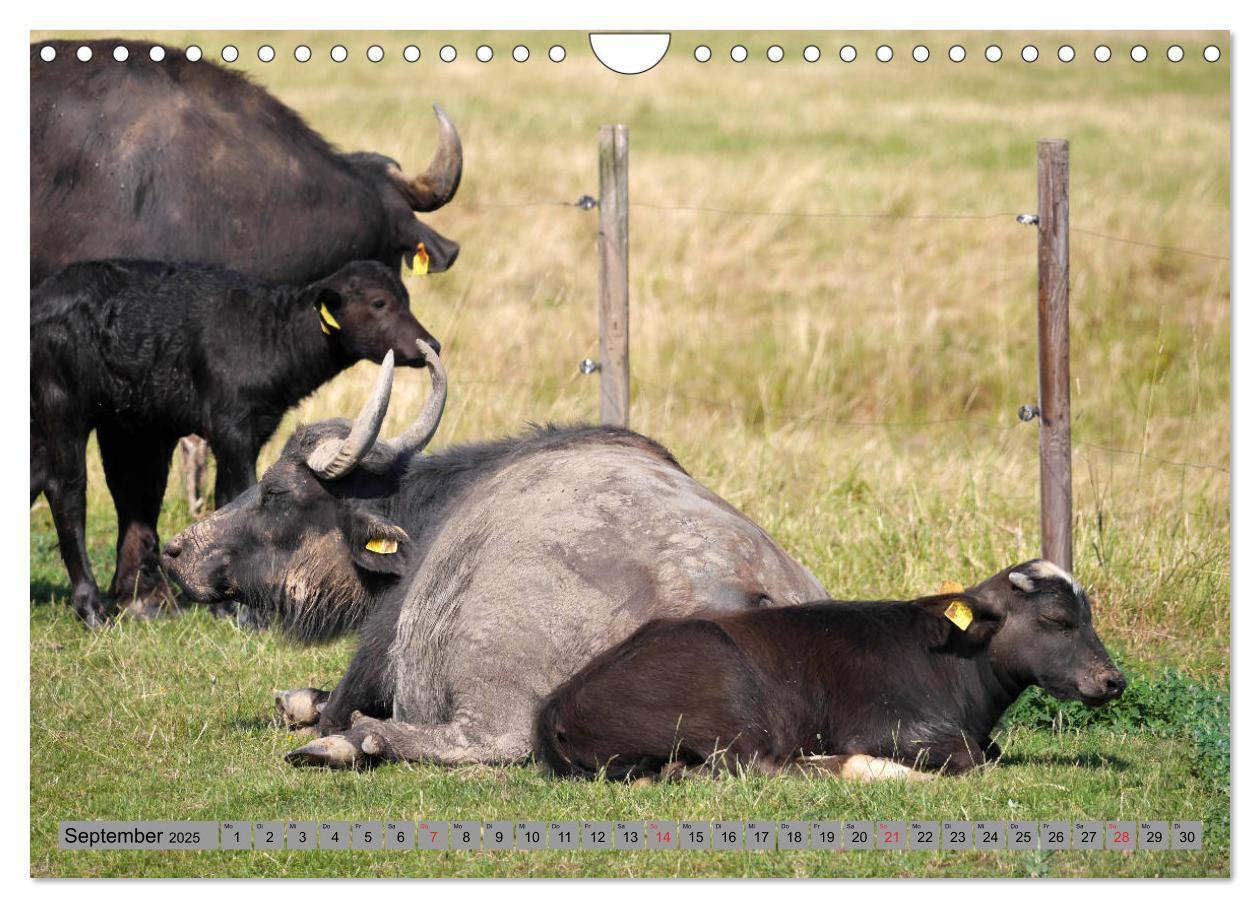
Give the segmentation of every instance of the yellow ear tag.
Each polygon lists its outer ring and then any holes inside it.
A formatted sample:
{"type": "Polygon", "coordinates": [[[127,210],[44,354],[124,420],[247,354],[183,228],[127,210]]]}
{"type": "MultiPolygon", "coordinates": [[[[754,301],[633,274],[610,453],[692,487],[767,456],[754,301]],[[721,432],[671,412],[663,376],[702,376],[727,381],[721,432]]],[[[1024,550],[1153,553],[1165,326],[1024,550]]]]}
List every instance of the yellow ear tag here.
{"type": "Polygon", "coordinates": [[[416,276],[426,275],[429,271],[429,257],[423,241],[417,245],[410,267],[404,262],[405,270],[409,275],[416,276]]]}
{"type": "Polygon", "coordinates": [[[948,606],[944,612],[945,617],[961,630],[965,631],[969,627],[973,620],[973,613],[970,607],[966,603],[961,600],[954,600],[948,606]]]}
{"type": "Polygon", "coordinates": [[[398,548],[397,540],[385,538],[371,538],[366,542],[365,547],[366,550],[381,554],[392,554],[397,552],[398,548]]]}
{"type": "Polygon", "coordinates": [[[321,303],[319,311],[321,322],[321,329],[325,334],[329,334],[329,328],[337,330],[341,329],[340,325],[328,309],[326,303],[321,303]]]}
{"type": "Polygon", "coordinates": [[[937,593],[944,594],[959,593],[964,592],[965,588],[961,584],[954,581],[944,581],[941,585],[937,593]]]}

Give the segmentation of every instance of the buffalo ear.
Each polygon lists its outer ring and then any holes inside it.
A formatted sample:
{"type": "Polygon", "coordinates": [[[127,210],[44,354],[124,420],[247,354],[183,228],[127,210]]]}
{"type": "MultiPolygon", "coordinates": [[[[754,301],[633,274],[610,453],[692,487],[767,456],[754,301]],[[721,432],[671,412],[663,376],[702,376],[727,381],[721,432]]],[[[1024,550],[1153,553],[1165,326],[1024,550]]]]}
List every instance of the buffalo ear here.
{"type": "Polygon", "coordinates": [[[353,509],[343,516],[343,533],[350,548],[351,558],[358,567],[369,572],[394,576],[400,576],[404,573],[409,555],[410,539],[405,530],[363,509],[353,509]]]}
{"type": "Polygon", "coordinates": [[[1002,614],[980,598],[969,593],[943,593],[914,600],[916,605],[930,612],[967,640],[979,644],[987,641],[1002,623],[1002,614]]]}
{"type": "MultiPolygon", "coordinates": [[[[458,243],[439,234],[427,225],[417,219],[413,219],[414,229],[414,234],[417,238],[416,243],[423,243],[428,257],[427,273],[440,273],[448,270],[454,263],[460,252],[460,247],[458,243]]],[[[414,243],[409,246],[414,248],[414,243]]]]}
{"type": "Polygon", "coordinates": [[[342,326],[339,320],[340,312],[344,300],[342,294],[335,288],[325,285],[319,288],[316,294],[314,306],[319,315],[321,331],[327,336],[341,330],[342,326]]]}
{"type": "Polygon", "coordinates": [[[340,309],[344,302],[344,297],[340,290],[333,286],[325,284],[319,287],[316,295],[315,304],[316,308],[323,306],[329,310],[334,312],[340,309]]]}

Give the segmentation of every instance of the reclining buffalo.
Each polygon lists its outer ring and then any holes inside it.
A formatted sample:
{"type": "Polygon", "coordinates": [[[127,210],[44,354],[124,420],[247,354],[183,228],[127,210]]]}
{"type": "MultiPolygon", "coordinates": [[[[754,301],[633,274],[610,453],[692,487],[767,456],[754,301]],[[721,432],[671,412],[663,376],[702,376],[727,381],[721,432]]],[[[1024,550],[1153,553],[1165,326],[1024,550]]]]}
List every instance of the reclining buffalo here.
{"type": "Polygon", "coordinates": [[[321,736],[288,756],[292,763],[349,766],[374,759],[507,763],[528,758],[536,709],[543,698],[595,656],[651,620],[706,611],[741,612],[806,602],[826,595],[819,583],[748,518],[690,476],[661,445],[632,432],[604,427],[540,428],[506,440],[458,446],[434,455],[419,456],[438,426],[447,393],[442,364],[425,349],[434,389],[421,415],[399,438],[377,440],[392,388],[392,356],[386,357],[374,395],[351,425],[336,419],[298,428],[257,486],[167,544],[162,563],[192,599],[208,602],[235,599],[270,613],[278,625],[303,641],[320,641],[357,630],[361,641],[347,671],[331,694],[303,689],[278,698],[290,725],[317,724],[321,736]]]}
{"type": "Polygon", "coordinates": [[[991,733],[1008,707],[1030,686],[1037,685],[1056,697],[1099,706],[1121,695],[1126,682],[1093,630],[1090,600],[1073,578],[1048,561],[1031,561],[1009,568],[964,591],[932,595],[905,602],[822,602],[752,614],[714,614],[653,621],[588,664],[547,699],[536,725],[536,757],[557,775],[622,779],[755,765],[773,773],[796,765],[835,771],[846,778],[928,778],[923,769],[957,775],[999,755],[991,733]]]}

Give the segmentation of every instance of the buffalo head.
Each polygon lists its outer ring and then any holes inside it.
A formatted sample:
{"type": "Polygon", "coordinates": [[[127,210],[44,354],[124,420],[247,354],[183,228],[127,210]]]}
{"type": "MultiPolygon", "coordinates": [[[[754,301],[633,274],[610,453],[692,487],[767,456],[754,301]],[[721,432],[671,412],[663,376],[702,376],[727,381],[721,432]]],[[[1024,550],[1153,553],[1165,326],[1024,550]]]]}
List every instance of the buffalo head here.
{"type": "Polygon", "coordinates": [[[372,184],[383,202],[388,223],[388,248],[381,251],[382,260],[396,268],[401,264],[411,273],[443,272],[453,265],[460,250],[459,244],[442,236],[415,217],[413,213],[434,211],[448,203],[457,191],[462,175],[462,145],[455,127],[441,107],[435,104],[433,108],[439,124],[439,145],[427,169],[422,173],[410,176],[404,174],[398,162],[382,154],[363,152],[344,155],[344,159],[372,184]]]}
{"type": "Polygon", "coordinates": [[[312,306],[318,314],[322,330],[336,350],[350,362],[367,359],[380,363],[389,352],[400,365],[419,366],[425,365],[425,357],[415,342],[417,337],[436,353],[440,353],[440,345],[412,314],[409,305],[409,294],[396,272],[377,262],[353,262],[308,288],[312,306]]]}
{"type": "Polygon", "coordinates": [[[1059,699],[1080,701],[1097,707],[1121,695],[1127,682],[1093,629],[1091,605],[1085,592],[1072,576],[1047,560],[1033,560],[1001,572],[966,592],[978,606],[965,633],[968,637],[987,641],[994,667],[1020,685],[1036,684],[1059,699]]]}
{"type": "Polygon", "coordinates": [[[394,516],[408,462],[433,438],[445,406],[447,385],[445,371],[435,352],[422,341],[416,341],[431,374],[432,389],[423,411],[403,434],[387,440],[377,440],[392,390],[393,353],[385,355],[373,395],[352,423],[339,419],[299,427],[288,441],[278,461],[265,472],[258,485],[206,519],[187,528],[165,546],[162,565],[192,599],[203,602],[237,600],[278,618],[282,628],[305,642],[325,640],[359,626],[374,599],[404,574],[412,540],[394,516]]]}

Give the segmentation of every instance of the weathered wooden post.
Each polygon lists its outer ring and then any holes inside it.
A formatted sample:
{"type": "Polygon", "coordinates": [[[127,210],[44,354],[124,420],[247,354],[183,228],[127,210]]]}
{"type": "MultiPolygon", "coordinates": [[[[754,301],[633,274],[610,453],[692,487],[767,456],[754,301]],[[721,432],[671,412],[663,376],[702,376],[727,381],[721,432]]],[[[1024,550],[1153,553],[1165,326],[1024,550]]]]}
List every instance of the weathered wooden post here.
{"type": "Polygon", "coordinates": [[[1042,556],[1070,572],[1073,568],[1072,545],[1072,492],[1070,402],[1069,319],[1069,164],[1067,139],[1045,139],[1038,142],[1038,298],[1040,457],[1042,556]]]}
{"type": "Polygon", "coordinates": [[[601,125],[599,132],[599,169],[600,183],[599,214],[600,292],[599,318],[600,394],[600,417],[603,424],[627,427],[629,414],[629,316],[628,261],[629,208],[628,199],[628,131],[625,125],[601,125]]]}

